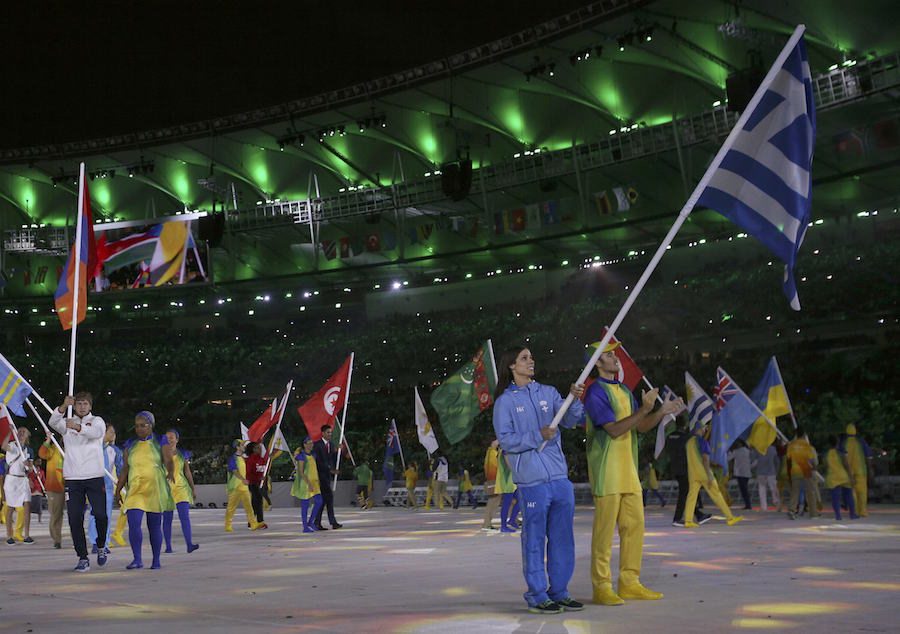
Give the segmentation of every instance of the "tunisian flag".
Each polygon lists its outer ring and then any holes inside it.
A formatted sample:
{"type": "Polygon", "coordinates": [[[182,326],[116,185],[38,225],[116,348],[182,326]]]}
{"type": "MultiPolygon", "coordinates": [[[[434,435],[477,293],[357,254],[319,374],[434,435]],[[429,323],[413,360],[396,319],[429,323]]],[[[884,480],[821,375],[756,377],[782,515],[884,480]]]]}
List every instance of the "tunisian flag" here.
{"type": "Polygon", "coordinates": [[[322,438],[321,428],[332,421],[345,406],[347,398],[347,389],[351,367],[351,357],[348,357],[339,369],[328,380],[325,384],[302,405],[297,409],[302,419],[309,435],[314,442],[322,438]]]}

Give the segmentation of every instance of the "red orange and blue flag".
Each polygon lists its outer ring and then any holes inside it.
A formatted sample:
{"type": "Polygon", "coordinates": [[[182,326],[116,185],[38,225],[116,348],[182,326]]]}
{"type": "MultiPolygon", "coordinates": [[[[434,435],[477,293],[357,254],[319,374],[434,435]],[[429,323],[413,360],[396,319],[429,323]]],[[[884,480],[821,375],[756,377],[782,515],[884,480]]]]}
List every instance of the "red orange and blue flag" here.
{"type": "Polygon", "coordinates": [[[73,244],[54,295],[56,311],[64,330],[71,330],[73,323],[80,323],[85,319],[87,304],[87,287],[89,279],[97,274],[98,263],[89,193],[86,181],[82,180],[82,194],[78,222],[81,226],[80,244],[73,244]],[[78,270],[78,288],[76,288],[75,279],[76,270],[78,270]],[[77,315],[73,315],[75,311],[76,297],[77,292],[77,315]]]}

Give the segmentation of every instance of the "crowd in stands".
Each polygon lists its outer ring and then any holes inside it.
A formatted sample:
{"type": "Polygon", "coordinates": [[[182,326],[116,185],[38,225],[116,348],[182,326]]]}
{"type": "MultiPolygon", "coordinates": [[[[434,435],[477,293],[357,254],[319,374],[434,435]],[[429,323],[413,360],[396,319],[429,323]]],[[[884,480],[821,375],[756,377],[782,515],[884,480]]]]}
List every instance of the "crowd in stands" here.
{"type": "MultiPolygon", "coordinates": [[[[241,422],[251,423],[292,378],[296,391],[282,429],[293,446],[306,434],[295,408],[331,375],[351,351],[357,353],[346,429],[353,454],[379,470],[388,423],[395,417],[407,458],[423,462],[426,455],[417,441],[413,421],[413,386],[418,385],[426,405],[431,390],[467,360],[485,339],[491,338],[497,357],[505,346],[522,341],[535,353],[539,381],[567,387],[583,367],[585,343],[599,339],[602,326],[611,321],[647,260],[641,257],[631,262],[577,270],[559,290],[542,299],[369,319],[361,302],[322,319],[322,314],[290,312],[276,328],[270,319],[256,322],[240,301],[211,310],[233,311],[228,327],[203,325],[171,331],[155,326],[151,317],[79,334],[77,386],[95,392],[97,413],[126,428],[137,410],[151,409],[159,420],[182,429],[182,445],[194,453],[196,482],[224,482],[224,466],[241,422]]],[[[899,440],[893,425],[900,415],[900,393],[893,379],[898,348],[885,333],[896,328],[900,246],[887,242],[811,245],[798,272],[803,312],[792,312],[780,291],[782,267],[757,249],[737,267],[711,266],[704,259],[678,267],[678,278],[668,269],[655,275],[617,334],[652,382],[682,391],[685,369],[709,387],[719,364],[749,393],[772,355],[777,357],[797,414],[815,444],[850,422],[860,422],[871,446],[888,448],[893,465],[899,440]],[[864,324],[851,335],[827,336],[843,324],[864,324]]],[[[68,365],[68,334],[52,329],[8,339],[5,355],[53,405],[59,403],[68,365]]],[[[489,412],[482,413],[469,439],[449,447],[436,424],[443,450],[452,463],[476,473],[492,433],[489,412]]],[[[587,480],[581,432],[563,435],[574,481],[587,480]]],[[[274,465],[273,478],[288,478],[292,465],[286,459],[274,465]]],[[[653,439],[645,439],[641,453],[652,451],[653,439]]],[[[514,275],[495,283],[516,284],[514,275]]]]}

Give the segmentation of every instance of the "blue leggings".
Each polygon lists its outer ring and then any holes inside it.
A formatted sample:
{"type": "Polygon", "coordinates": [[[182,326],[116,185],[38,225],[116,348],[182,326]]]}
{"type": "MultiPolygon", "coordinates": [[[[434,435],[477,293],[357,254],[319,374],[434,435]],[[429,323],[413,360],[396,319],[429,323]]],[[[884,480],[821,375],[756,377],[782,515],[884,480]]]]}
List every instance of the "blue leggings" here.
{"type": "Polygon", "coordinates": [[[843,502],[849,511],[851,520],[857,518],[852,488],[846,487],[833,487],[831,491],[832,506],[834,511],[836,520],[842,520],[841,509],[841,497],[843,497],[843,502]]]}
{"type": "MultiPolygon", "coordinates": [[[[187,550],[189,553],[193,551],[192,532],[189,514],[190,504],[187,502],[178,502],[176,507],[184,538],[187,550]]],[[[166,552],[172,552],[172,528],[174,516],[174,511],[164,511],[162,527],[166,545],[166,552]]]]}
{"type": "MultiPolygon", "coordinates": [[[[140,509],[128,509],[127,514],[129,533],[129,541],[132,549],[134,562],[142,563],[141,551],[143,538],[141,523],[145,512],[140,509]]],[[[152,568],[160,568],[160,557],[163,538],[161,526],[163,513],[146,512],[147,518],[146,522],[149,534],[153,558],[152,568]]]]}
{"type": "Polygon", "coordinates": [[[502,528],[508,527],[510,522],[514,521],[515,517],[518,515],[519,509],[516,497],[516,493],[503,493],[501,499],[501,511],[500,516],[502,528]],[[515,511],[511,512],[515,506],[515,511]]]}
{"type": "MultiPolygon", "coordinates": [[[[112,510],[114,494],[114,487],[106,486],[106,497],[107,525],[106,538],[103,544],[109,545],[110,538],[111,524],[112,510]]],[[[88,545],[97,545],[98,542],[97,537],[96,521],[92,510],[89,515],[88,532],[88,545]]]]}
{"type": "MultiPolygon", "coordinates": [[[[304,531],[305,531],[314,527],[310,524],[309,506],[310,508],[310,499],[301,499],[301,512],[302,526],[304,531]]],[[[312,518],[316,518],[318,513],[322,506],[323,502],[321,494],[318,494],[311,498],[313,502],[312,518]]]]}

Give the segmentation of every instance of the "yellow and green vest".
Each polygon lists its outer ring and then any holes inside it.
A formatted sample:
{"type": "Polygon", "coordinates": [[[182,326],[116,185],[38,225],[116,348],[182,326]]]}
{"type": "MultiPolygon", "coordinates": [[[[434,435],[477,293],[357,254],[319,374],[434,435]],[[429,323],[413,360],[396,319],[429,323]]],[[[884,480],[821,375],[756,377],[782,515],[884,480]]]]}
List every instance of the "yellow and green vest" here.
{"type": "MultiPolygon", "coordinates": [[[[642,489],[638,473],[638,439],[634,428],[616,438],[596,427],[588,415],[586,422],[586,447],[589,477],[593,496],[598,497],[614,494],[641,493],[642,489]]],[[[619,383],[612,384],[597,380],[594,384],[606,392],[617,422],[632,415],[634,411],[633,396],[626,386],[619,383]]],[[[604,424],[616,421],[596,421],[604,424]]]]}

